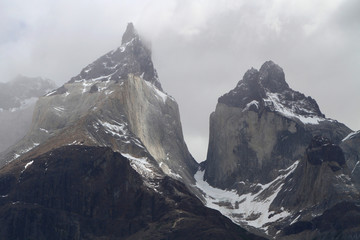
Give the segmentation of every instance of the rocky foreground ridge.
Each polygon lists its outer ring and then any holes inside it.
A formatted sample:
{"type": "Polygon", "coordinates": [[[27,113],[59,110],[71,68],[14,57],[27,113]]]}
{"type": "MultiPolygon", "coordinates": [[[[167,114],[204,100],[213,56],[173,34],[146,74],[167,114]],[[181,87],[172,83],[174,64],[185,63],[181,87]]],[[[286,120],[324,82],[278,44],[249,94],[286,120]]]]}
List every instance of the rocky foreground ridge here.
{"type": "Polygon", "coordinates": [[[129,159],[107,147],[73,146],[65,146],[36,157],[19,161],[14,161],[0,170],[0,239],[71,239],[75,240],[80,239],[174,239],[263,239],[248,233],[214,210],[204,207],[200,200],[188,191],[184,184],[169,177],[165,177],[159,180],[157,190],[151,188],[144,184],[142,176],[130,165],[129,159]]]}

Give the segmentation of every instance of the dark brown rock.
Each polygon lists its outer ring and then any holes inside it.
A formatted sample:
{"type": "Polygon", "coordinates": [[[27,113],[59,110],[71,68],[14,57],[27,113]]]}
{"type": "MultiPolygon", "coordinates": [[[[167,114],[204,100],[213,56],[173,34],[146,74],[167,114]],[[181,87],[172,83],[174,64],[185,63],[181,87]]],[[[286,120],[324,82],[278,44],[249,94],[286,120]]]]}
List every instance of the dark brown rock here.
{"type": "Polygon", "coordinates": [[[262,239],[246,232],[216,211],[204,207],[200,201],[188,191],[184,184],[167,177],[159,181],[157,190],[145,186],[140,175],[132,169],[127,159],[109,148],[78,146],[67,146],[52,151],[35,158],[12,162],[0,170],[0,234],[0,239],[135,239],[262,239]]]}

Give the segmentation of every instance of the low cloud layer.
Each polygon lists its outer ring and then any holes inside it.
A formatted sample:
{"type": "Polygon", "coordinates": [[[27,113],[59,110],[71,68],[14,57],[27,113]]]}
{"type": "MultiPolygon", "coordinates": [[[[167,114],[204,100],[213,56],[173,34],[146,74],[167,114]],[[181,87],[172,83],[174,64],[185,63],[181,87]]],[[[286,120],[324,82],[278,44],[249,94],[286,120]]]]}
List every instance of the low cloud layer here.
{"type": "Polygon", "coordinates": [[[58,84],[62,84],[78,73],[84,67],[105,53],[119,46],[122,34],[128,22],[132,21],[139,32],[152,42],[153,56],[154,62],[164,89],[179,102],[184,133],[190,149],[198,161],[204,160],[206,156],[209,114],[215,110],[218,97],[232,89],[242,77],[246,70],[251,67],[259,68],[264,61],[271,59],[284,69],[289,86],[316,99],[321,109],[327,116],[344,123],[354,130],[360,129],[360,111],[355,107],[360,100],[360,44],[360,16],[358,12],[360,8],[360,2],[355,0],[314,1],[262,0],[251,1],[219,0],[210,1],[200,0],[164,0],[154,1],[146,0],[124,1],[109,0],[95,1],[65,1],[36,0],[29,2],[17,0],[6,0],[0,2],[0,65],[1,81],[6,81],[18,74],[33,76],[42,76],[55,80],[58,84]]]}

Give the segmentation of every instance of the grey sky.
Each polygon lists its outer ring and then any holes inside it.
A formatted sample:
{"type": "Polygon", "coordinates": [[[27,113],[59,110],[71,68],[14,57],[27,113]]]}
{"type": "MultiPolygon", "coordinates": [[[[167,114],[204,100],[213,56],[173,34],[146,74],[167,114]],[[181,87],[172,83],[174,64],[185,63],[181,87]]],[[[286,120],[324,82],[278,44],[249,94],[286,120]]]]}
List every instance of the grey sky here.
{"type": "Polygon", "coordinates": [[[152,42],[154,64],[158,71],[164,90],[174,97],[179,104],[183,128],[188,146],[196,159],[201,162],[206,157],[209,115],[215,108],[218,97],[232,89],[242,77],[245,71],[251,67],[259,68],[264,61],[272,59],[283,68],[290,87],[316,99],[321,109],[327,116],[344,123],[354,130],[360,129],[360,110],[357,106],[360,101],[360,1],[354,0],[297,0],[256,0],[252,1],[230,0],[122,0],[79,0],[75,1],[35,0],[30,1],[12,0],[0,0],[0,65],[1,81],[6,81],[20,73],[29,76],[43,76],[54,80],[60,85],[67,81],[84,67],[102,55],[121,44],[121,37],[128,21],[133,22],[140,33],[152,42]]]}

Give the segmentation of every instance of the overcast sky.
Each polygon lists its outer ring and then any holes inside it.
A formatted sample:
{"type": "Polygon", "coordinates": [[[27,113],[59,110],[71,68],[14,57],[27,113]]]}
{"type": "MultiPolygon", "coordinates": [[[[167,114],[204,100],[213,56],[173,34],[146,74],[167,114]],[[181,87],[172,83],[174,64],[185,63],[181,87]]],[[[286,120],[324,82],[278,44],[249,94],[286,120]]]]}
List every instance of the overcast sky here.
{"type": "Polygon", "coordinates": [[[175,98],[179,104],[183,129],[188,146],[197,161],[205,160],[208,141],[209,115],[214,110],[219,97],[233,88],[250,67],[258,68],[267,60],[272,60],[283,68],[290,87],[316,99],[322,111],[326,116],[344,123],[354,130],[360,130],[360,0],[253,0],[249,1],[231,0],[66,0],[59,1],[51,0],[0,0],[0,67],[1,81],[7,81],[19,74],[30,76],[41,76],[52,79],[61,85],[79,73],[81,69],[102,55],[120,45],[122,35],[128,22],[133,22],[138,31],[152,42],[153,58],[164,90],[175,98]]]}

